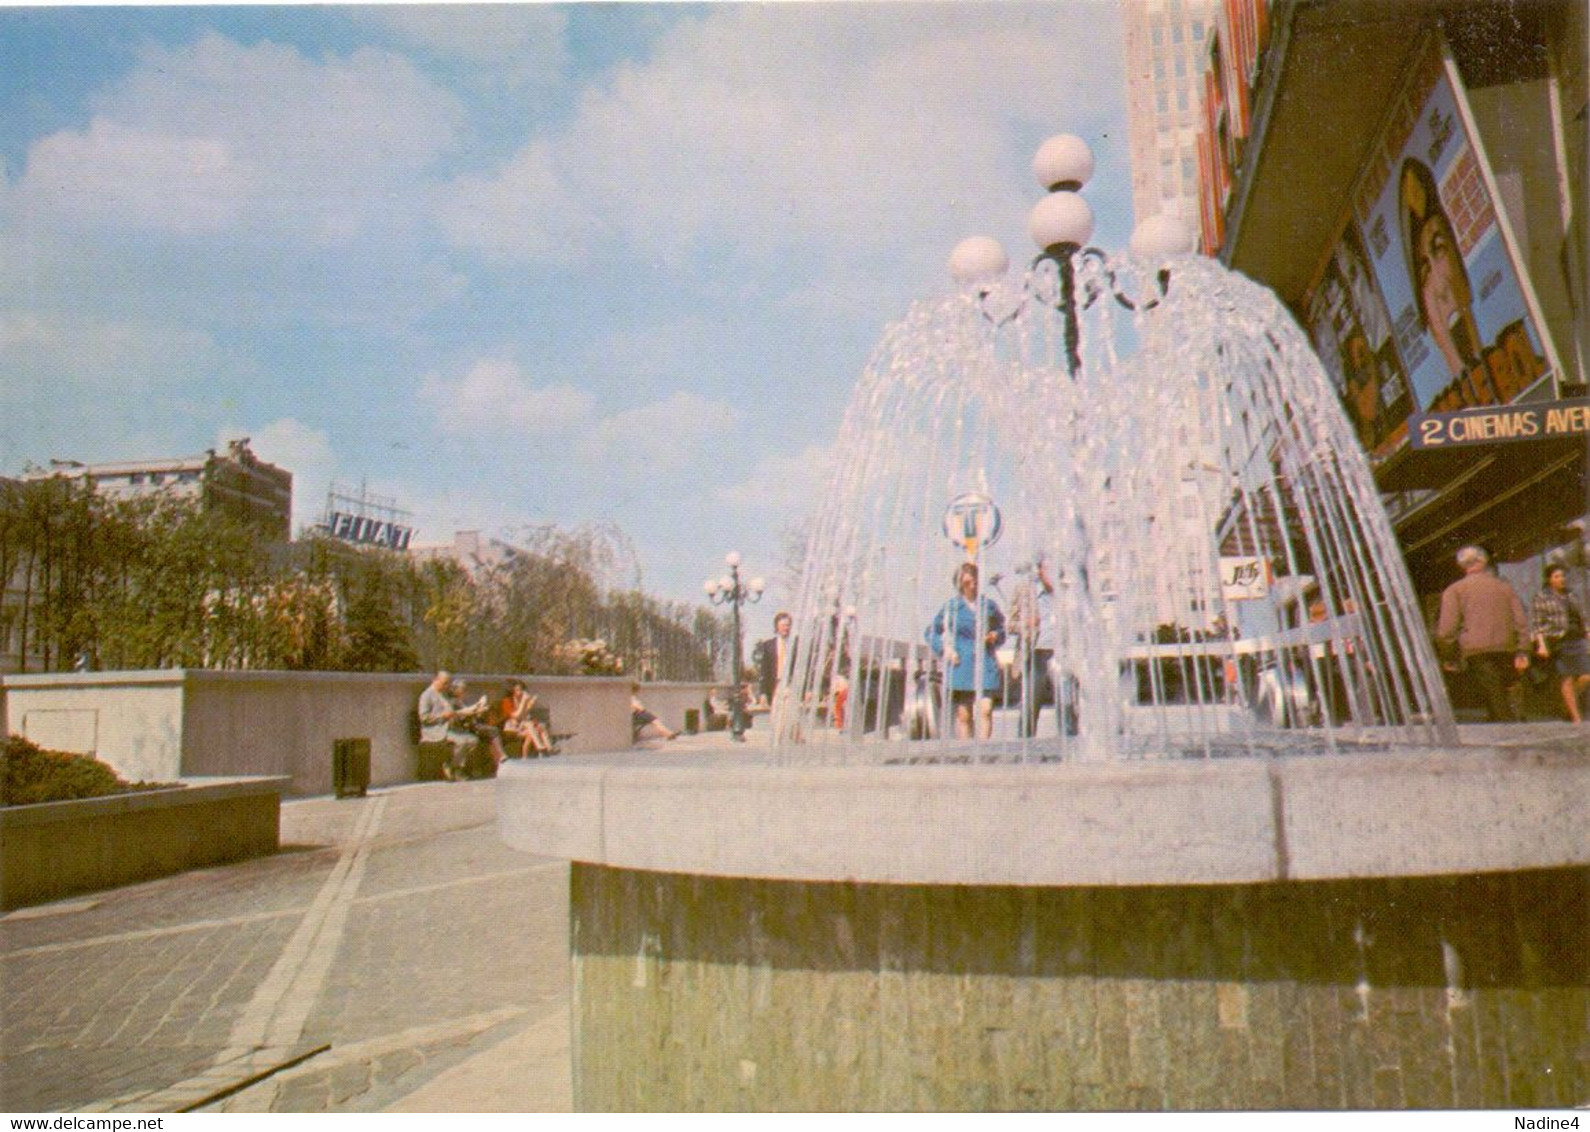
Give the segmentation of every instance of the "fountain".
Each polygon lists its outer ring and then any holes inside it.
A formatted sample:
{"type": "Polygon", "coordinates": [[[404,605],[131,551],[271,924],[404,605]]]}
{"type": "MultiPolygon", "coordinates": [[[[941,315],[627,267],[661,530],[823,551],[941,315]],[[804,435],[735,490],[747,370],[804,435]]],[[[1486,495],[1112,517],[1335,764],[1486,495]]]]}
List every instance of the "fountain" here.
{"type": "Polygon", "coordinates": [[[1462,744],[1421,616],[1366,464],[1319,362],[1273,294],[1176,247],[1174,225],[1147,230],[1127,257],[1086,249],[1085,162],[1069,138],[1033,222],[1042,254],[1021,280],[1004,279],[1005,254],[989,240],[967,241],[951,257],[961,290],[917,304],[883,336],[842,424],[834,478],[810,534],[790,658],[771,716],[772,745],[721,752],[626,753],[503,770],[498,820],[510,845],[572,859],[576,1104],[607,1109],[1133,1109],[1471,1107],[1582,1102],[1590,1089],[1580,1049],[1590,978],[1582,942],[1590,849],[1574,800],[1590,791],[1590,762],[1571,748],[1462,744]],[[973,651],[953,682],[931,627],[967,564],[978,568],[966,637],[997,646],[973,651]]]}
{"type": "Polygon", "coordinates": [[[775,741],[788,758],[821,757],[802,746],[836,747],[849,759],[956,757],[1091,761],[1452,743],[1456,735],[1437,661],[1367,464],[1328,378],[1296,323],[1271,293],[1199,256],[1080,254],[1070,242],[1067,279],[1048,254],[1015,286],[997,277],[1005,255],[990,241],[970,241],[957,251],[965,287],[956,295],[920,302],[886,333],[854,395],[835,449],[835,473],[812,529],[795,622],[793,659],[774,712],[775,741]],[[950,577],[962,561],[976,564],[998,606],[1030,609],[1035,586],[1048,591],[1038,619],[979,680],[1002,718],[991,743],[952,740],[950,695],[922,630],[952,593],[950,577]],[[947,511],[966,498],[978,498],[998,539],[946,532],[947,511]],[[1042,687],[1041,726],[1023,736],[1021,698],[1042,687]],[[1038,672],[1030,659],[1034,637],[1053,651],[1049,672],[1038,672]],[[833,727],[836,686],[853,708],[833,727]],[[900,744],[933,736],[935,751],[900,744]]]}

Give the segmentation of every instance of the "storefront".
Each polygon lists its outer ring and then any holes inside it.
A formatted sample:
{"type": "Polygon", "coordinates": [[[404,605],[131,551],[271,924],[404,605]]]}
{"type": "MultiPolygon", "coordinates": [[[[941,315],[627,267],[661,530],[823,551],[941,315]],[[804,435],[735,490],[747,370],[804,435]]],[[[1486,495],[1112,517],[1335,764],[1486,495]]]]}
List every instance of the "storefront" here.
{"type": "Polygon", "coordinates": [[[1204,248],[1279,293],[1309,333],[1375,469],[1416,587],[1431,599],[1456,576],[1452,553],[1465,542],[1485,545],[1530,592],[1538,582],[1538,565],[1548,554],[1577,566],[1584,562],[1587,451],[1585,238],[1586,10],[1581,0],[1407,4],[1353,0],[1228,0],[1211,52],[1203,218],[1204,248]]]}

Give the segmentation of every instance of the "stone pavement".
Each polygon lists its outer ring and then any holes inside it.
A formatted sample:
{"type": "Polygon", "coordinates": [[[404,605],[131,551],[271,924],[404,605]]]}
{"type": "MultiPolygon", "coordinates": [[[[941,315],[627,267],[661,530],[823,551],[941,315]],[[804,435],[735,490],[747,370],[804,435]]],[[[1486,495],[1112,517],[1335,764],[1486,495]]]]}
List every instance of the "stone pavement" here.
{"type": "MultiPolygon", "coordinates": [[[[291,800],[282,807],[283,851],[276,856],[185,874],[0,916],[0,1111],[510,1111],[567,1111],[571,1107],[567,863],[510,850],[497,836],[493,782],[415,784],[373,791],[368,798],[291,800]]],[[[1467,744],[1556,745],[1590,751],[1590,732],[1560,724],[1464,726],[1467,744]]],[[[647,744],[660,752],[734,748],[726,733],[647,744]]],[[[751,730],[746,748],[766,746],[766,728],[751,730]]]]}
{"type": "Polygon", "coordinates": [[[0,919],[0,1111],[35,1111],[568,1111],[571,1104],[568,1027],[567,864],[510,850],[496,836],[493,782],[417,784],[373,791],[368,798],[291,800],[282,807],[282,854],[18,911],[0,919]]]}

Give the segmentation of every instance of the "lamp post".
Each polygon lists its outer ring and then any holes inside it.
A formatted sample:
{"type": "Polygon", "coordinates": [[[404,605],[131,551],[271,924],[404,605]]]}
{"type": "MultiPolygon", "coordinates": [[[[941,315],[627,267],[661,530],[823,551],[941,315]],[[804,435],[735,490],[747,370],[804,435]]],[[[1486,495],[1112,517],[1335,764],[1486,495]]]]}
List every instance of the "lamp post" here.
{"type": "MultiPolygon", "coordinates": [[[[1033,160],[1034,175],[1049,194],[1033,206],[1028,225],[1029,234],[1040,249],[1031,266],[1049,262],[1056,268],[1058,287],[1051,302],[1062,319],[1067,370],[1074,381],[1081,367],[1077,288],[1077,259],[1092,259],[1102,267],[1112,295],[1123,307],[1136,310],[1138,303],[1121,291],[1101,249],[1087,246],[1093,232],[1093,212],[1079,192],[1094,173],[1094,158],[1086,142],[1072,134],[1054,136],[1041,145],[1033,160]]],[[[979,287],[981,298],[987,300],[991,281],[1008,270],[1009,260],[998,242],[986,237],[972,237],[957,245],[950,258],[950,273],[960,284],[979,287]]],[[[1160,261],[1192,250],[1192,234],[1177,216],[1160,215],[1143,221],[1132,235],[1131,250],[1136,257],[1160,261]]],[[[1158,294],[1143,305],[1154,306],[1169,288],[1170,272],[1163,267],[1157,273],[1158,294]]],[[[1094,288],[1079,301],[1082,308],[1090,306],[1101,293],[1094,288]]],[[[985,316],[997,325],[1010,321],[1021,307],[998,320],[984,307],[985,316]]],[[[1029,287],[1027,300],[1036,298],[1029,287]]]]}
{"type": "Polygon", "coordinates": [[[743,665],[740,612],[742,605],[757,603],[761,598],[766,584],[759,576],[742,583],[740,572],[741,556],[732,551],[724,557],[729,573],[717,579],[708,579],[703,586],[706,595],[714,605],[730,605],[732,615],[732,684],[730,725],[732,740],[743,743],[746,727],[741,682],[743,665]]]}

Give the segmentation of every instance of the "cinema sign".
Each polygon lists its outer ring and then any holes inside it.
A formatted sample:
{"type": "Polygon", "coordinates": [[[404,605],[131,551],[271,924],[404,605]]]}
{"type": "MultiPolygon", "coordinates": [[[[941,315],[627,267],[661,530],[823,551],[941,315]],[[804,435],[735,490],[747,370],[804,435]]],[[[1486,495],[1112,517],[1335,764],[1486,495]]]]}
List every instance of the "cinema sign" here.
{"type": "Polygon", "coordinates": [[[1521,441],[1562,439],[1577,436],[1590,436],[1590,398],[1483,407],[1450,412],[1415,414],[1410,419],[1410,442],[1412,448],[1431,450],[1521,441]]]}

